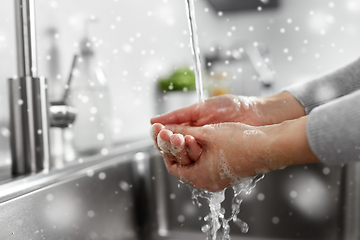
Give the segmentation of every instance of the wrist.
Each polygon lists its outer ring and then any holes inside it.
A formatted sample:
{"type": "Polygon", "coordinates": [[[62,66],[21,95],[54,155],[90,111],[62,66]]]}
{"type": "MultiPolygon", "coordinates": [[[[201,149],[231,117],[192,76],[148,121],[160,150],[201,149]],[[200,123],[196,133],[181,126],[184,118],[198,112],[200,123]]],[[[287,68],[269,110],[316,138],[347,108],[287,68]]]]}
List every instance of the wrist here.
{"type": "Polygon", "coordinates": [[[306,116],[306,113],[302,105],[293,95],[288,92],[284,91],[274,95],[259,98],[259,103],[261,111],[261,115],[263,116],[265,124],[269,125],[272,124],[277,124],[283,122],[287,120],[291,120],[306,116]]]}
{"type": "Polygon", "coordinates": [[[270,150],[271,155],[277,166],[281,166],[284,167],[294,165],[311,163],[320,162],[312,151],[308,142],[306,129],[307,127],[307,121],[308,117],[306,116],[293,120],[285,121],[280,124],[273,125],[268,127],[267,133],[268,139],[267,143],[270,150]]]}

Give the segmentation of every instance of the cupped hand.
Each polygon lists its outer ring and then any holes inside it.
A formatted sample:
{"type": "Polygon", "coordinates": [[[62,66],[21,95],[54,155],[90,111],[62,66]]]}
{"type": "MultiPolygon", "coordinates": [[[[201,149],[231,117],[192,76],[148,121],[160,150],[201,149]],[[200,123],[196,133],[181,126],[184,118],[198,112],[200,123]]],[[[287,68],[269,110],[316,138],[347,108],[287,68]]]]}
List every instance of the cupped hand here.
{"type": "Polygon", "coordinates": [[[319,161],[310,148],[307,138],[307,116],[294,120],[286,121],[280,124],[256,127],[247,125],[240,123],[225,123],[206,125],[201,127],[197,127],[180,125],[169,125],[165,126],[159,123],[152,125],[152,135],[156,146],[163,155],[168,171],[177,178],[198,188],[215,192],[236,184],[242,181],[242,179],[272,170],[281,169],[287,166],[299,164],[314,163],[319,161]]]}
{"type": "Polygon", "coordinates": [[[164,126],[161,124],[154,124],[152,128],[155,144],[161,152],[164,158],[169,173],[186,183],[191,184],[197,188],[215,192],[238,183],[244,178],[268,171],[280,167],[275,165],[270,158],[270,152],[266,153],[259,146],[266,141],[266,133],[254,127],[239,123],[223,123],[219,124],[206,125],[202,127],[196,127],[177,125],[164,126]]]}
{"type": "Polygon", "coordinates": [[[151,124],[160,123],[164,125],[171,124],[178,124],[192,126],[202,126],[208,124],[213,124],[227,122],[238,122],[253,126],[260,126],[276,124],[289,120],[297,119],[306,115],[305,111],[302,105],[294,96],[287,92],[282,92],[277,94],[265,97],[253,97],[237,96],[228,94],[215,97],[208,99],[203,102],[199,102],[192,105],[157,117],[151,119],[151,124]]]}
{"type": "Polygon", "coordinates": [[[196,103],[190,106],[156,117],[151,119],[151,124],[160,123],[164,125],[169,124],[180,124],[192,126],[202,126],[208,124],[212,124],[226,122],[239,122],[255,126],[265,125],[264,119],[257,105],[262,101],[255,97],[246,97],[227,94],[211,98],[201,102],[196,103]]]}

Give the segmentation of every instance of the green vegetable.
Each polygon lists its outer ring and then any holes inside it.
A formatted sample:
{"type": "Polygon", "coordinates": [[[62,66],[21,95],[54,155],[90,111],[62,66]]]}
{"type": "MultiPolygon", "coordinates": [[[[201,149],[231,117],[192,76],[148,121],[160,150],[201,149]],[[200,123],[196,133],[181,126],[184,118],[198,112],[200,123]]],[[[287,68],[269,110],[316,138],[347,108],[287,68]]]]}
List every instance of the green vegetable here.
{"type": "Polygon", "coordinates": [[[196,89],[195,79],[195,75],[193,71],[188,68],[181,68],[176,70],[167,78],[165,78],[159,79],[158,84],[159,89],[165,92],[170,91],[192,91],[196,89]]]}

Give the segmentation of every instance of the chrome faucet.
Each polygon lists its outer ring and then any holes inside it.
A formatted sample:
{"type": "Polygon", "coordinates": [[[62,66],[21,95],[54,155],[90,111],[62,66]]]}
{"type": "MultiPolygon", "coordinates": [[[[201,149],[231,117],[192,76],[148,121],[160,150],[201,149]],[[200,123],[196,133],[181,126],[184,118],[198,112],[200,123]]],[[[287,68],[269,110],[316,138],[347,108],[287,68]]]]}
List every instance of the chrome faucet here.
{"type": "Polygon", "coordinates": [[[17,66],[18,76],[9,79],[10,115],[11,146],[12,166],[12,174],[18,175],[47,171],[50,169],[50,155],[49,130],[50,124],[53,126],[64,127],[68,126],[75,118],[74,112],[66,106],[61,107],[57,104],[51,108],[47,98],[47,85],[45,77],[38,77],[37,55],[36,36],[34,0],[15,0],[16,35],[17,49],[17,66]]]}

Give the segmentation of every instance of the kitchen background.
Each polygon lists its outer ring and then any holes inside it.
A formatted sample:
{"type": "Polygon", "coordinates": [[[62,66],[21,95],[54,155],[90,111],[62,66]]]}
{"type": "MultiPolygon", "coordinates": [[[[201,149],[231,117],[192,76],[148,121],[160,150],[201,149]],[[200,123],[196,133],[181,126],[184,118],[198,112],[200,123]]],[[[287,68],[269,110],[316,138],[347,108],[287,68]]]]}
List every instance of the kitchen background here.
{"type": "MultiPolygon", "coordinates": [[[[80,0],[74,1],[36,0],[36,8],[39,73],[47,78],[58,90],[50,92],[50,98],[58,98],[67,79],[74,54],[78,52],[84,33],[88,32],[94,46],[98,65],[104,70],[108,80],[107,86],[111,100],[112,130],[114,141],[125,141],[149,136],[150,118],[158,113],[158,96],[156,92],[156,80],[169,74],[175,69],[193,65],[193,60],[189,44],[189,34],[184,1],[154,0],[134,0],[130,1],[112,0],[80,0]]],[[[258,8],[252,11],[226,12],[217,12],[204,0],[196,0],[195,3],[200,45],[202,56],[214,54],[216,48],[232,50],[241,49],[248,45],[257,46],[265,46],[267,60],[271,61],[271,68],[275,73],[275,79],[270,90],[250,92],[235,90],[244,94],[266,94],[277,91],[290,84],[318,77],[360,56],[360,0],[280,0],[277,8],[268,9],[258,8]]],[[[8,102],[7,78],[16,75],[16,57],[14,11],[13,0],[2,0],[0,10],[0,80],[0,96],[1,108],[0,115],[2,146],[4,158],[9,163],[7,139],[9,135],[7,127],[9,117],[8,102]]],[[[244,87],[258,84],[255,71],[246,72],[246,64],[241,61],[225,68],[231,70],[232,78],[242,82],[244,87]]],[[[203,67],[205,80],[210,78],[203,67]]]]}

